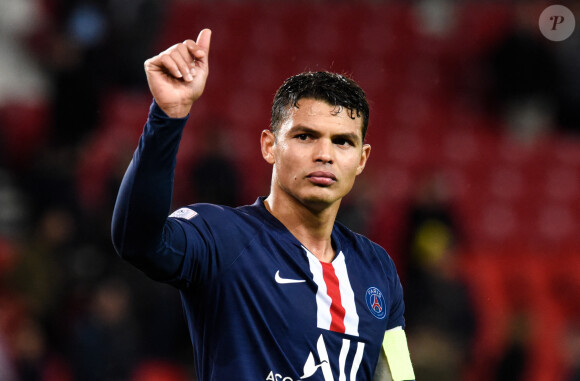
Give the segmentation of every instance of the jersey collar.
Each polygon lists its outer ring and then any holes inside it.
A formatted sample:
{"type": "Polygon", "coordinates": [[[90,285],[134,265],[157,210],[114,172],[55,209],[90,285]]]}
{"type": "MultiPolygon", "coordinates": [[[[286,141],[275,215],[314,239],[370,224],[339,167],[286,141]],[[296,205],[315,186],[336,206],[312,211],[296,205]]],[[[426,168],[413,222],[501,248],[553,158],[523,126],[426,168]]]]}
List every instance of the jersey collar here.
{"type": "MultiPolygon", "coordinates": [[[[264,203],[266,196],[260,196],[251,207],[259,214],[261,218],[265,221],[282,236],[285,237],[295,245],[303,248],[302,244],[282,223],[267,210],[264,203]]],[[[337,224],[335,221],[331,236],[332,242],[335,247],[335,251],[337,254],[333,260],[337,258],[339,253],[342,251],[343,247],[340,237],[341,237],[337,224]]]]}

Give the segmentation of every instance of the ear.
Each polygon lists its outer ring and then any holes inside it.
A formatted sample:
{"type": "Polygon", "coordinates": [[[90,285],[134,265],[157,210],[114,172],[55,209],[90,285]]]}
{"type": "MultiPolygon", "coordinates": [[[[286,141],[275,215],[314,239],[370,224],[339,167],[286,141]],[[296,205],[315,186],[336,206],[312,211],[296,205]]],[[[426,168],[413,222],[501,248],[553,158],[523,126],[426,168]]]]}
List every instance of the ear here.
{"type": "Polygon", "coordinates": [[[274,150],[275,142],[275,137],[273,133],[269,130],[263,130],[261,134],[261,147],[262,155],[265,161],[273,165],[275,162],[274,150]]]}
{"type": "Polygon", "coordinates": [[[370,144],[363,144],[361,156],[359,164],[357,168],[356,175],[358,175],[362,173],[365,167],[371,151],[371,148],[370,144]]]}

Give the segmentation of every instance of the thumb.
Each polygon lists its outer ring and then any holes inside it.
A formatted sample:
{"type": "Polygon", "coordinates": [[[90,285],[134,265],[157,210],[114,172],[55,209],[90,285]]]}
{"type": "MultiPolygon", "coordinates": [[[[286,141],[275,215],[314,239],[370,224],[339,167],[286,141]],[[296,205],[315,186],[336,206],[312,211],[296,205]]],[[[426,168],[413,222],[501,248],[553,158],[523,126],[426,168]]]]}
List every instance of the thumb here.
{"type": "Polygon", "coordinates": [[[211,34],[212,34],[211,30],[206,28],[201,31],[200,32],[197,39],[196,44],[200,47],[206,51],[206,53],[209,53],[211,38],[211,34]]]}

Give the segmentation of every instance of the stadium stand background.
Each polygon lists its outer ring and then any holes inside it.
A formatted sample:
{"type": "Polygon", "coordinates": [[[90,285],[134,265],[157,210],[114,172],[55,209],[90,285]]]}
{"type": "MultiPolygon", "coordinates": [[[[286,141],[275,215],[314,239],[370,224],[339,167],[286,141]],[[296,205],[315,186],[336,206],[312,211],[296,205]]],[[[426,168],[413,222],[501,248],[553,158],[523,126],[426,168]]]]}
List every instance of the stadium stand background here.
{"type": "MultiPolygon", "coordinates": [[[[580,125],[559,123],[558,106],[566,101],[550,92],[548,112],[520,115],[517,131],[493,101],[493,76],[490,71],[490,55],[510,33],[524,10],[535,24],[545,2],[362,1],[272,2],[240,1],[109,1],[106,5],[91,1],[13,0],[2,4],[0,124],[0,380],[180,380],[193,377],[190,350],[177,295],[166,286],[154,284],[116,258],[109,239],[109,223],[116,190],[140,134],[150,102],[141,63],[152,54],[187,38],[194,38],[201,27],[213,28],[209,81],[203,97],[196,104],[179,153],[174,206],[197,201],[192,195],[201,192],[189,183],[198,165],[215,153],[219,168],[229,165],[237,175],[227,178],[238,202],[248,203],[268,192],[269,170],[257,150],[259,132],[268,126],[271,99],[278,85],[288,76],[304,70],[331,70],[350,74],[367,92],[372,106],[368,142],[373,146],[372,159],[346,204],[345,222],[385,246],[398,264],[404,285],[409,283],[410,258],[405,242],[408,212],[423,179],[435,173],[444,180],[448,199],[461,234],[448,260],[467,290],[475,316],[475,329],[459,372],[448,379],[465,380],[499,379],[502,368],[519,369],[521,380],[569,380],[579,367],[580,273],[580,125]]],[[[552,43],[530,28],[537,43],[555,60],[558,77],[548,82],[551,90],[580,81],[564,67],[579,39],[577,30],[565,43],[552,43]]],[[[419,366],[433,355],[413,346],[413,328],[409,326],[410,344],[419,366]]],[[[576,16],[580,9],[569,5],[576,16]]]]}

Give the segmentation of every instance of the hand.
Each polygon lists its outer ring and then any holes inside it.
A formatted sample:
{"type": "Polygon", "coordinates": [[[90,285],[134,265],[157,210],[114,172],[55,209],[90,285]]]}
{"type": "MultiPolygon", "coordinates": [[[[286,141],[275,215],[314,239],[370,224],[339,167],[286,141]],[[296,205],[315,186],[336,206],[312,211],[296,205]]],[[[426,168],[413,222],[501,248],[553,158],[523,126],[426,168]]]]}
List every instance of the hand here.
{"type": "Polygon", "coordinates": [[[187,116],[193,103],[200,97],[204,90],[209,70],[208,59],[211,36],[211,30],[205,29],[200,32],[197,41],[188,40],[173,46],[156,56],[145,61],[144,66],[150,90],[160,108],[170,117],[179,118],[187,116]]]}

